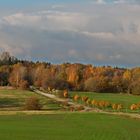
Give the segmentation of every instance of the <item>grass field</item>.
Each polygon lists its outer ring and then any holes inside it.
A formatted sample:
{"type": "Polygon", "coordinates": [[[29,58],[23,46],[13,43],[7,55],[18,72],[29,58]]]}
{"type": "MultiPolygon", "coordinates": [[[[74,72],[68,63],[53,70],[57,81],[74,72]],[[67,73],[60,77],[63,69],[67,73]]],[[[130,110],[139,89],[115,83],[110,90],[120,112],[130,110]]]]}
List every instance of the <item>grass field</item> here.
{"type": "Polygon", "coordinates": [[[103,114],[87,113],[68,113],[68,114],[36,115],[22,115],[4,116],[0,116],[0,139],[3,140],[80,140],[133,140],[139,140],[140,138],[140,120],[116,116],[112,116],[103,114]]]}
{"type": "Polygon", "coordinates": [[[27,99],[32,96],[34,96],[38,98],[39,98],[40,102],[43,107],[42,109],[45,110],[56,110],[61,108],[59,104],[47,98],[34,93],[34,92],[29,91],[25,90],[16,90],[12,89],[12,90],[1,89],[0,92],[0,110],[22,110],[24,109],[24,105],[26,100],[27,99]]]}
{"type": "Polygon", "coordinates": [[[139,103],[140,101],[140,96],[137,96],[125,94],[120,94],[106,93],[102,93],[86,92],[70,92],[71,96],[75,96],[73,95],[77,94],[81,96],[87,96],[91,99],[98,100],[96,101],[101,101],[103,100],[108,101],[112,103],[119,103],[123,104],[124,108],[127,108],[127,110],[130,106],[131,105],[135,103],[139,103]]]}
{"type": "MultiPolygon", "coordinates": [[[[60,104],[45,97],[34,93],[35,92],[23,90],[16,90],[12,89],[12,90],[1,89],[0,92],[0,111],[5,110],[23,110],[26,99],[32,96],[37,96],[35,97],[39,98],[40,102],[41,103],[43,107],[42,109],[45,110],[60,110],[64,108],[60,105],[60,104]]],[[[84,92],[70,92],[70,95],[73,96],[76,94],[78,94],[81,96],[87,96],[91,99],[95,99],[95,100],[99,101],[103,100],[108,101],[112,103],[119,103],[123,104],[124,108],[122,111],[129,112],[135,112],[139,113],[140,112],[139,110],[133,111],[131,111],[128,109],[131,104],[140,102],[140,96],[128,95],[124,94],[120,94],[102,93],[84,92]]],[[[108,108],[107,109],[108,111],[108,108]]],[[[109,110],[110,112],[110,109],[109,110]]]]}
{"type": "MultiPolygon", "coordinates": [[[[2,89],[4,90],[0,90],[0,109],[1,113],[0,118],[0,139],[5,140],[80,140],[136,140],[140,140],[140,119],[133,119],[129,117],[120,116],[108,114],[92,113],[82,113],[75,112],[75,113],[60,111],[46,112],[46,110],[62,110],[59,103],[57,103],[47,98],[34,93],[34,92],[22,90],[8,90],[2,89]],[[31,96],[35,96],[39,98],[40,102],[43,106],[43,112],[37,111],[39,112],[16,112],[16,110],[22,110],[25,103],[25,100],[31,96]],[[14,110],[9,113],[3,110],[14,110]]],[[[86,95],[92,99],[109,101],[115,103],[122,103],[128,106],[133,103],[136,103],[140,101],[140,96],[132,96],[116,94],[103,94],[79,92],[72,92],[71,95],[72,97],[75,94],[80,94],[81,97],[86,95]]]]}

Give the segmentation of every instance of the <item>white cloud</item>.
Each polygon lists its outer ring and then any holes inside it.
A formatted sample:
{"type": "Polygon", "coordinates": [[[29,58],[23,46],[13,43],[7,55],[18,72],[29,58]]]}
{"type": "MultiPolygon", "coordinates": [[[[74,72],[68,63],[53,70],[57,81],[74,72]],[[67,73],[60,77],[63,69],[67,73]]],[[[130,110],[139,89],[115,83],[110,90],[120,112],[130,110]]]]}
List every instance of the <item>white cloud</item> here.
{"type": "Polygon", "coordinates": [[[140,5],[119,4],[126,1],[118,0],[113,2],[119,3],[115,5],[100,4],[102,3],[106,3],[106,1],[100,0],[98,5],[84,5],[83,7],[80,5],[67,5],[61,9],[61,6],[55,6],[51,9],[47,9],[38,11],[30,12],[21,12],[17,13],[1,18],[0,23],[0,43],[4,45],[0,47],[1,48],[10,51],[18,55],[23,56],[30,56],[34,59],[38,58],[47,59],[54,62],[75,61],[81,61],[89,63],[111,64],[126,65],[139,65],[140,45],[140,15],[139,17],[140,9],[140,5]],[[13,50],[16,48],[16,51],[13,50]]]}
{"type": "Polygon", "coordinates": [[[94,3],[99,4],[140,4],[140,1],[138,0],[90,0],[94,3]]]}
{"type": "Polygon", "coordinates": [[[100,4],[105,4],[105,1],[103,0],[97,0],[97,3],[100,4]]]}
{"type": "Polygon", "coordinates": [[[82,32],[80,33],[90,37],[104,39],[114,39],[115,37],[116,36],[112,33],[108,32],[92,32],[94,33],[90,32],[82,32]]]}
{"type": "Polygon", "coordinates": [[[10,25],[17,26],[33,26],[31,25],[36,24],[40,21],[41,21],[41,17],[39,16],[33,15],[31,16],[27,14],[27,15],[23,13],[16,13],[16,14],[4,17],[3,20],[4,22],[10,25]]]}
{"type": "Polygon", "coordinates": [[[74,30],[81,29],[87,24],[89,16],[78,13],[73,13],[65,12],[53,11],[47,10],[49,11],[41,11],[34,13],[17,13],[13,15],[7,16],[2,18],[3,23],[8,25],[15,26],[23,26],[33,28],[44,29],[61,30],[74,30]],[[79,23],[80,21],[80,25],[79,23]]]}

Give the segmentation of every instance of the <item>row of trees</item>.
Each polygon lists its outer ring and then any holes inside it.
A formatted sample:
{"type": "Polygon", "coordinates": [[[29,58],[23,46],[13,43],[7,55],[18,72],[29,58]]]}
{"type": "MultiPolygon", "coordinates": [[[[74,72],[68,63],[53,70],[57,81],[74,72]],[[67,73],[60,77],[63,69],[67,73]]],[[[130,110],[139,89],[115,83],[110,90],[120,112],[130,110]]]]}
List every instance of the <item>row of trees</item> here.
{"type": "Polygon", "coordinates": [[[9,65],[4,65],[0,66],[0,85],[3,86],[10,85],[16,87],[24,88],[28,88],[30,86],[28,85],[33,85],[37,87],[41,87],[45,89],[49,88],[54,89],[52,88],[59,89],[65,89],[83,91],[107,92],[121,93],[138,94],[140,94],[140,69],[139,67],[131,69],[115,68],[108,66],[96,67],[91,65],[75,64],[66,63],[58,65],[53,65],[49,63],[44,63],[36,62],[36,63],[25,61],[17,61],[16,63],[9,65]]]}

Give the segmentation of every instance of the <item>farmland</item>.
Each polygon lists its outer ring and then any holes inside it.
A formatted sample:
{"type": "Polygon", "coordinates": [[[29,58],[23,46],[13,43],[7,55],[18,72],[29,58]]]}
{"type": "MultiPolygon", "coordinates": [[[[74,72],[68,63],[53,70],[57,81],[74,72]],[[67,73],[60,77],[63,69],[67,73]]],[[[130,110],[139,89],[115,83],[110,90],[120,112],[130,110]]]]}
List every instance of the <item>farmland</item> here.
{"type": "MultiPolygon", "coordinates": [[[[86,139],[91,140],[95,139],[100,140],[122,140],[126,139],[131,140],[140,140],[140,119],[135,119],[128,115],[117,115],[101,113],[89,112],[73,112],[65,111],[60,104],[40,95],[33,93],[35,92],[24,90],[19,90],[15,89],[11,90],[2,89],[0,92],[0,134],[0,139],[9,140],[16,140],[14,139],[23,140],[27,139],[34,140],[47,140],[45,139],[54,140],[77,140],[79,139],[84,140],[86,139]],[[35,97],[39,98],[40,102],[43,106],[42,111],[23,111],[23,107],[27,98],[32,96],[36,96],[35,97]]],[[[71,96],[77,94],[81,96],[88,96],[93,99],[100,100],[105,100],[116,103],[120,102],[124,104],[129,105],[133,103],[138,102],[140,97],[136,96],[132,96],[116,94],[103,94],[84,92],[70,92],[71,96]]]]}
{"type": "Polygon", "coordinates": [[[14,139],[23,140],[27,139],[34,140],[43,140],[47,139],[52,140],[79,140],[77,139],[86,140],[84,139],[90,140],[94,140],[92,139],[99,140],[125,140],[123,139],[132,140],[139,140],[140,138],[140,120],[122,117],[102,114],[90,113],[61,113],[63,114],[59,114],[37,115],[22,115],[4,116],[0,116],[0,139],[9,140],[16,140],[14,139]]]}

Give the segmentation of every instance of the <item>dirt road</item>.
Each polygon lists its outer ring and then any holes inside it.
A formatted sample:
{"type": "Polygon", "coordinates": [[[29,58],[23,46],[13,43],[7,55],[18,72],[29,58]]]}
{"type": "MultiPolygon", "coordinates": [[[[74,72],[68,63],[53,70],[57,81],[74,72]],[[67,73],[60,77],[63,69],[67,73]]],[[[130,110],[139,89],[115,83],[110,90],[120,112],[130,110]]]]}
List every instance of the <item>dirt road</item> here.
{"type": "MultiPolygon", "coordinates": [[[[83,113],[84,112],[88,112],[86,111],[90,112],[94,112],[106,114],[114,115],[123,116],[127,117],[140,119],[140,114],[132,113],[117,112],[111,112],[103,111],[103,110],[90,107],[84,105],[83,107],[84,107],[83,113]]],[[[42,92],[42,91],[36,89],[32,89],[34,92],[49,98],[59,102],[63,102],[61,103],[66,102],[68,102],[66,103],[72,106],[77,107],[81,105],[82,104],[78,104],[73,102],[69,99],[65,99],[59,98],[54,95],[42,92]]]]}
{"type": "MultiPolygon", "coordinates": [[[[35,89],[32,88],[32,89],[34,92],[49,98],[59,102],[63,103],[67,102],[68,105],[75,107],[82,106],[80,105],[82,104],[78,104],[73,102],[69,99],[65,99],[59,98],[56,96],[52,94],[46,93],[39,90],[35,89]]],[[[86,105],[82,105],[84,107],[84,111],[88,111],[93,110],[93,108],[85,106],[86,105]]]]}

